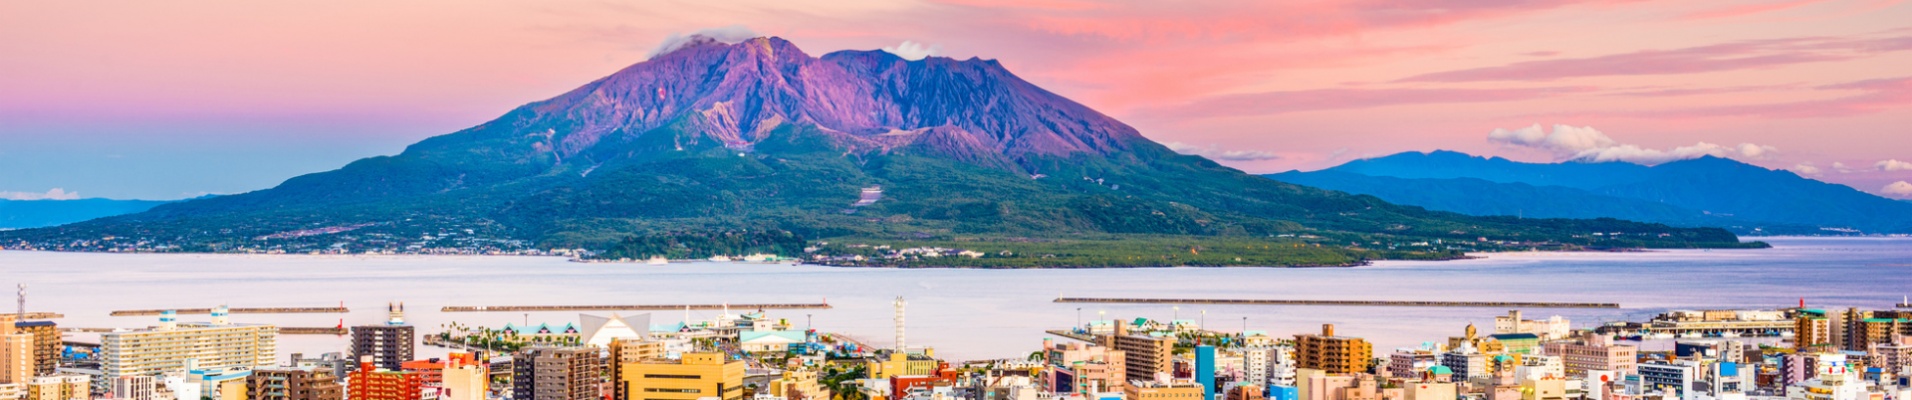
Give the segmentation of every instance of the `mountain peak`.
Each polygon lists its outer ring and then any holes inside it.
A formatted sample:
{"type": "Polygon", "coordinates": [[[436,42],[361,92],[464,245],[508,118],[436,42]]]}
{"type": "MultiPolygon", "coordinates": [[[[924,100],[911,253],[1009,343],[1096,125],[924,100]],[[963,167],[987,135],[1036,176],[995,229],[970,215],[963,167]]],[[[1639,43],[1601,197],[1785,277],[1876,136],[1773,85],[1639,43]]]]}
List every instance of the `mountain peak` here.
{"type": "MultiPolygon", "coordinates": [[[[592,162],[656,150],[630,148],[629,144],[664,127],[697,132],[702,136],[674,138],[672,148],[681,150],[689,143],[714,143],[744,151],[769,138],[781,127],[810,126],[832,136],[831,142],[854,149],[889,151],[906,148],[976,159],[991,165],[1020,165],[1033,156],[1110,155],[1158,147],[1121,122],[1022,80],[994,60],[932,57],[912,62],[880,50],[832,52],[818,59],[779,37],[755,37],[727,42],[714,37],[694,35],[665,47],[668,51],[552,99],[533,103],[464,134],[523,142],[521,158],[551,157],[560,161],[584,158],[592,162]]],[[[1166,154],[1147,150],[1144,155],[1166,154]]]]}

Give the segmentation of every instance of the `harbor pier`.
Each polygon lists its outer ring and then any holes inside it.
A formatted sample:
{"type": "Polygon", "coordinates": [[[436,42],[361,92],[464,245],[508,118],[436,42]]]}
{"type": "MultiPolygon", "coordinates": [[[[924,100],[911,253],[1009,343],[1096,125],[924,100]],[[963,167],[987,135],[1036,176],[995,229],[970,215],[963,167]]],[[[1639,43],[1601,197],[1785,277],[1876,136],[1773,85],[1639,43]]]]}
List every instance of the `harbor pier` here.
{"type": "Polygon", "coordinates": [[[1621,307],[1616,303],[1545,302],[1483,301],[1410,301],[1388,300],[1290,300],[1268,299],[1162,299],[1140,298],[1095,298],[1061,297],[1053,301],[1057,303],[1141,304],[1198,304],[1221,305],[1267,305],[1290,306],[1363,306],[1386,307],[1465,307],[1496,308],[1595,308],[1616,309],[1621,307]]]}

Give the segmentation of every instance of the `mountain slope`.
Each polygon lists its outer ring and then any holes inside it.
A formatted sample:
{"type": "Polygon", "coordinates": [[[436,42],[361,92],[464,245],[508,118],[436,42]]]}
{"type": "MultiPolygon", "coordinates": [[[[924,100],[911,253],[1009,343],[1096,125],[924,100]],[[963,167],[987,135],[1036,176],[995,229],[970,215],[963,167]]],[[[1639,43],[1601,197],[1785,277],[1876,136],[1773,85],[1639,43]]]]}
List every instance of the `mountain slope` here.
{"type": "Polygon", "coordinates": [[[1852,229],[1877,233],[1912,233],[1912,207],[1847,187],[1804,178],[1787,171],[1770,170],[1727,159],[1708,157],[1667,163],[1650,167],[1625,162],[1536,164],[1443,151],[1428,153],[1412,152],[1353,162],[1316,172],[1290,172],[1268,176],[1286,182],[1378,196],[1389,201],[1475,215],[1515,215],[1579,218],[1608,217],[1664,223],[1682,226],[1722,226],[1744,232],[1777,233],[1822,233],[1821,228],[1852,229]]]}
{"type": "Polygon", "coordinates": [[[0,242],[61,249],[121,248],[134,239],[161,244],[159,250],[248,251],[572,248],[608,249],[639,235],[778,230],[813,238],[955,239],[960,238],[1091,238],[1117,241],[1133,235],[1215,237],[1305,237],[1340,248],[1443,239],[1479,246],[1739,246],[1738,239],[1726,231],[1613,221],[1484,219],[1390,204],[1379,199],[1274,182],[1166,149],[1122,123],[1022,80],[993,61],[934,58],[910,62],[879,51],[844,51],[813,58],[780,38],[760,38],[734,44],[702,40],[547,100],[519,107],[488,123],[416,143],[398,155],[358,160],[338,170],[295,177],[272,189],[158,207],[148,212],[56,228],[0,233],[0,242]],[[866,188],[882,192],[876,202],[853,207],[866,188]],[[1588,237],[1587,232],[1630,232],[1626,237],[1588,237]],[[104,236],[123,238],[119,243],[89,240],[104,236]]]}
{"type": "Polygon", "coordinates": [[[0,229],[11,229],[49,227],[111,216],[143,212],[168,201],[132,200],[120,200],[91,198],[70,200],[8,200],[0,199],[0,229]]]}

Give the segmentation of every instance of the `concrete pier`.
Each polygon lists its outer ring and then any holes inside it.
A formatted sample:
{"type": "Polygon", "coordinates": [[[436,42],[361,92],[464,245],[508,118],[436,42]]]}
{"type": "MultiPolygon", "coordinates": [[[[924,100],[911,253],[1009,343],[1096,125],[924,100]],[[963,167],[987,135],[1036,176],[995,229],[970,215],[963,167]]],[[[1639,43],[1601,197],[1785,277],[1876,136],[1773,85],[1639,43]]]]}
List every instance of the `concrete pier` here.
{"type": "Polygon", "coordinates": [[[828,309],[833,307],[826,303],[776,303],[772,304],[691,304],[612,305],[563,305],[521,306],[444,306],[440,312],[564,312],[587,311],[638,311],[661,310],[718,310],[727,308],[735,310],[776,309],[828,309]]]}
{"type": "MultiPolygon", "coordinates": [[[[279,334],[288,335],[344,335],[350,332],[348,329],[335,327],[278,327],[279,334]]],[[[64,327],[59,329],[64,332],[75,333],[108,333],[116,330],[113,328],[64,327]]]]}
{"type": "Polygon", "coordinates": [[[1407,301],[1385,300],[1286,300],[1264,299],[1160,299],[1138,298],[1084,298],[1063,297],[1055,299],[1056,303],[1144,304],[1201,304],[1224,305],[1289,305],[1312,306],[1365,306],[1388,307],[1468,307],[1501,308],[1621,308],[1617,303],[1532,302],[1482,301],[1407,301]]]}
{"type": "MultiPolygon", "coordinates": [[[[307,313],[349,313],[349,309],[342,307],[261,307],[251,308],[235,307],[228,310],[233,314],[284,314],[307,313]]],[[[149,310],[127,310],[111,311],[110,316],[157,316],[166,310],[156,309],[149,310]]],[[[178,314],[184,315],[189,314],[210,314],[211,308],[183,308],[174,310],[178,314]]]]}

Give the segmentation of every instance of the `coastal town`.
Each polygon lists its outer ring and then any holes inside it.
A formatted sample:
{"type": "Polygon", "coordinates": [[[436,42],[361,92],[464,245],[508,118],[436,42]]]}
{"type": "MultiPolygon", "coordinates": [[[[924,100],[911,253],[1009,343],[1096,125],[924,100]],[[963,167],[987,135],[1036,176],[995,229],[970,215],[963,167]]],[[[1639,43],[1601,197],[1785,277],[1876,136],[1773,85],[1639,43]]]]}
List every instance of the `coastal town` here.
{"type": "MultiPolygon", "coordinates": [[[[1780,309],[1673,310],[1644,321],[1581,324],[1559,316],[1531,319],[1519,309],[1492,316],[1493,325],[1419,326],[1430,334],[1421,345],[1386,350],[1329,322],[1307,332],[1270,332],[1209,325],[1202,319],[1106,315],[1030,336],[1014,358],[969,360],[938,357],[934,344],[908,341],[908,298],[893,300],[894,337],[884,344],[773,314],[828,304],[702,305],[580,307],[575,321],[474,326],[452,323],[433,328],[409,324],[403,302],[387,303],[385,321],[330,328],[305,328],[246,322],[246,314],[344,312],[343,307],[126,310],[113,315],[154,317],[150,327],[64,327],[57,312],[26,312],[26,286],[21,285],[19,312],[0,315],[0,400],[498,400],[1676,400],[1912,400],[1912,311],[1903,303],[1884,309],[1793,307],[1780,309]],[[278,343],[290,335],[338,335],[349,343],[344,351],[319,354],[284,353],[278,343]],[[691,308],[717,311],[712,319],[691,319],[691,308]],[[636,312],[682,307],[682,321],[664,311],[636,312]]],[[[444,312],[516,312],[526,308],[447,307],[444,312]]]]}

